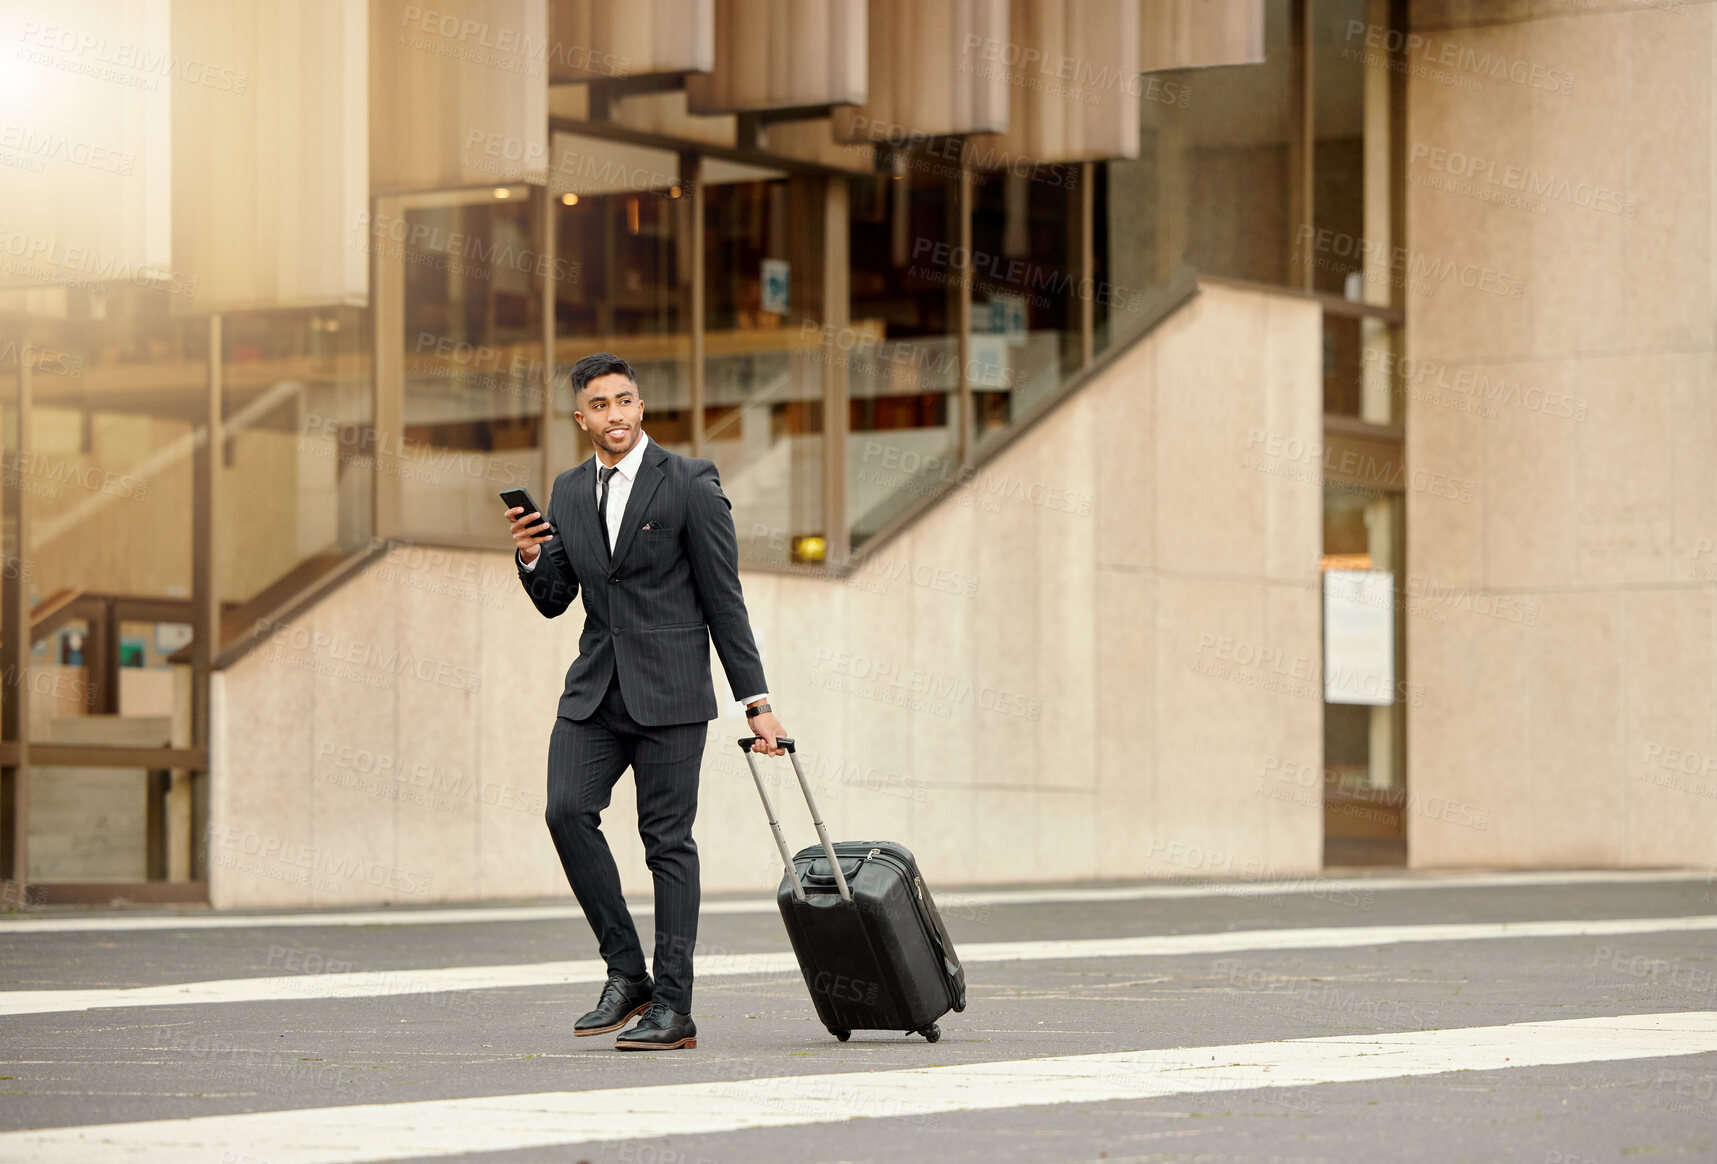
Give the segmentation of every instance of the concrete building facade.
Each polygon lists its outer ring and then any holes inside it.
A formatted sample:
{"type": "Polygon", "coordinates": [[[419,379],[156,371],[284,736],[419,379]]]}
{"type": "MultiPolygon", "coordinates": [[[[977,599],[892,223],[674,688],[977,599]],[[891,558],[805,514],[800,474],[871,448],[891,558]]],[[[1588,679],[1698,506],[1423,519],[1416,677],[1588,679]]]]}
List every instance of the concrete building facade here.
{"type": "MultiPolygon", "coordinates": [[[[544,497],[557,474],[587,456],[564,373],[586,351],[615,350],[637,367],[652,440],[716,463],[734,507],[744,586],[772,690],[835,832],[904,840],[942,885],[1177,877],[1297,878],[1331,867],[1717,866],[1717,387],[1711,375],[1716,31],[1711,5],[1420,0],[1004,0],[719,7],[711,0],[572,4],[509,0],[119,4],[72,2],[4,15],[24,52],[0,68],[22,128],[0,139],[0,393],[6,474],[0,485],[0,865],[9,902],[187,901],[236,908],[542,898],[565,890],[542,820],[548,727],[582,614],[543,621],[517,584],[496,492],[522,484],[544,497]],[[133,47],[99,74],[79,66],[98,25],[133,47]]],[[[760,892],[780,877],[730,709],[710,726],[697,830],[708,892],[760,892]]],[[[607,820],[629,890],[648,886],[624,779],[607,820]]],[[[810,839],[784,761],[767,769],[792,837],[810,839]]]]}

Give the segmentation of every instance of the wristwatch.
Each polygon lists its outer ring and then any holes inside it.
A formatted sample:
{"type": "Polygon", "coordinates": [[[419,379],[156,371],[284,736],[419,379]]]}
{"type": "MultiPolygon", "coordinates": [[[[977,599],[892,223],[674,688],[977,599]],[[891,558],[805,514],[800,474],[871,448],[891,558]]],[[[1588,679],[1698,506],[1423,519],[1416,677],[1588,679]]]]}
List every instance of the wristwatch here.
{"type": "Polygon", "coordinates": [[[771,712],[773,710],[767,701],[750,706],[746,710],[746,714],[747,718],[753,718],[762,714],[771,712]]]}

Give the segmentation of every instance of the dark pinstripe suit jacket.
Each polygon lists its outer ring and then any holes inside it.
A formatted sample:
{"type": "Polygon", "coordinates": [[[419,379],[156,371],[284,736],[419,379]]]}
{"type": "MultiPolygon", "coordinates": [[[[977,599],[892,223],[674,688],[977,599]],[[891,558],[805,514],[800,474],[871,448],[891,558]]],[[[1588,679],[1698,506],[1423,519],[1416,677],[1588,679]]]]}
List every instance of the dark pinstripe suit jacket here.
{"type": "Polygon", "coordinates": [[[578,658],[569,666],[557,715],[579,720],[594,713],[617,667],[627,707],[635,721],[646,726],[707,721],[718,715],[708,657],[712,637],[736,700],[768,689],[751,630],[738,574],[737,538],[729,504],[712,462],[678,455],[650,442],[629,496],[611,561],[599,526],[593,460],[588,460],[556,477],[546,513],[558,535],[543,545],[535,569],[527,573],[514,557],[523,586],[545,618],[561,615],[582,587],[585,620],[578,658]]]}

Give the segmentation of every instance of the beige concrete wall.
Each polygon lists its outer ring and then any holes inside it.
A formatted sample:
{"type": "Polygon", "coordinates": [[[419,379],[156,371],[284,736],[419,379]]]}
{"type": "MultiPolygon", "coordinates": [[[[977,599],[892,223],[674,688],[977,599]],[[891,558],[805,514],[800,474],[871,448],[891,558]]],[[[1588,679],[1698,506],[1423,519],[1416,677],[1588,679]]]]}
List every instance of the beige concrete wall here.
{"type": "MultiPolygon", "coordinates": [[[[801,740],[821,806],[836,836],[897,838],[913,847],[939,885],[1216,873],[1262,876],[1317,870],[1322,840],[1318,805],[1266,796],[1260,775],[1270,759],[1319,762],[1322,711],[1316,684],[1320,494],[1316,479],[1256,469],[1251,451],[1263,433],[1309,445],[1321,427],[1318,309],[1305,300],[1212,286],[843,582],[748,571],[743,582],[780,717],[801,740]]],[[[558,896],[567,890],[542,820],[547,741],[565,668],[575,654],[581,611],[545,621],[527,601],[504,554],[411,549],[382,561],[217,679],[210,866],[212,901],[222,907],[558,896]]],[[[731,713],[711,724],[697,829],[706,891],[760,891],[777,883],[780,867],[736,741],[744,719],[731,713]]],[[[607,830],[630,892],[648,892],[627,777],[618,784],[607,830]]],[[[813,837],[784,760],[772,762],[775,795],[795,845],[813,837]]]]}
{"type": "Polygon", "coordinates": [[[1426,363],[1408,383],[1408,463],[1461,481],[1460,499],[1408,493],[1409,568],[1429,596],[1409,617],[1408,668],[1425,701],[1409,713],[1409,859],[1417,866],[1711,865],[1717,861],[1717,407],[1712,377],[1713,5],[1601,3],[1414,4],[1420,70],[1408,81],[1408,242],[1417,259],[1506,274],[1519,296],[1444,284],[1407,294],[1407,354],[1426,363]],[[1447,184],[1468,166],[1436,148],[1487,159],[1496,180],[1466,178],[1472,188],[1505,194],[1511,166],[1542,191],[1526,205],[1483,201],[1447,184]],[[1447,801],[1482,810],[1484,828],[1441,811],[1447,801]]]}

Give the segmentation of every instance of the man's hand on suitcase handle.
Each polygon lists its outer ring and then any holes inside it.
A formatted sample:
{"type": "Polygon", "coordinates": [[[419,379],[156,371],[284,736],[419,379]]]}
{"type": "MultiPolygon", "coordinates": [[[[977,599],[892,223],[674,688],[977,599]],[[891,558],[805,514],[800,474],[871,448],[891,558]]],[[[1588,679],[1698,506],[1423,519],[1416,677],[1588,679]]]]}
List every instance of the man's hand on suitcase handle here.
{"type": "Polygon", "coordinates": [[[755,736],[750,750],[777,756],[786,754],[787,748],[779,745],[778,741],[786,734],[783,726],[773,712],[765,712],[749,719],[749,725],[755,736]]]}
{"type": "Polygon", "coordinates": [[[750,699],[747,705],[748,725],[756,737],[752,750],[776,756],[785,754],[785,749],[777,744],[777,739],[784,735],[784,729],[763,696],[750,699]]]}
{"type": "MultiPolygon", "coordinates": [[[[757,737],[741,737],[737,742],[741,750],[745,752],[750,752],[754,750],[754,745],[758,742],[757,737]]],[[[791,753],[795,751],[795,739],[785,736],[777,736],[777,742],[786,752],[791,753]]]]}

